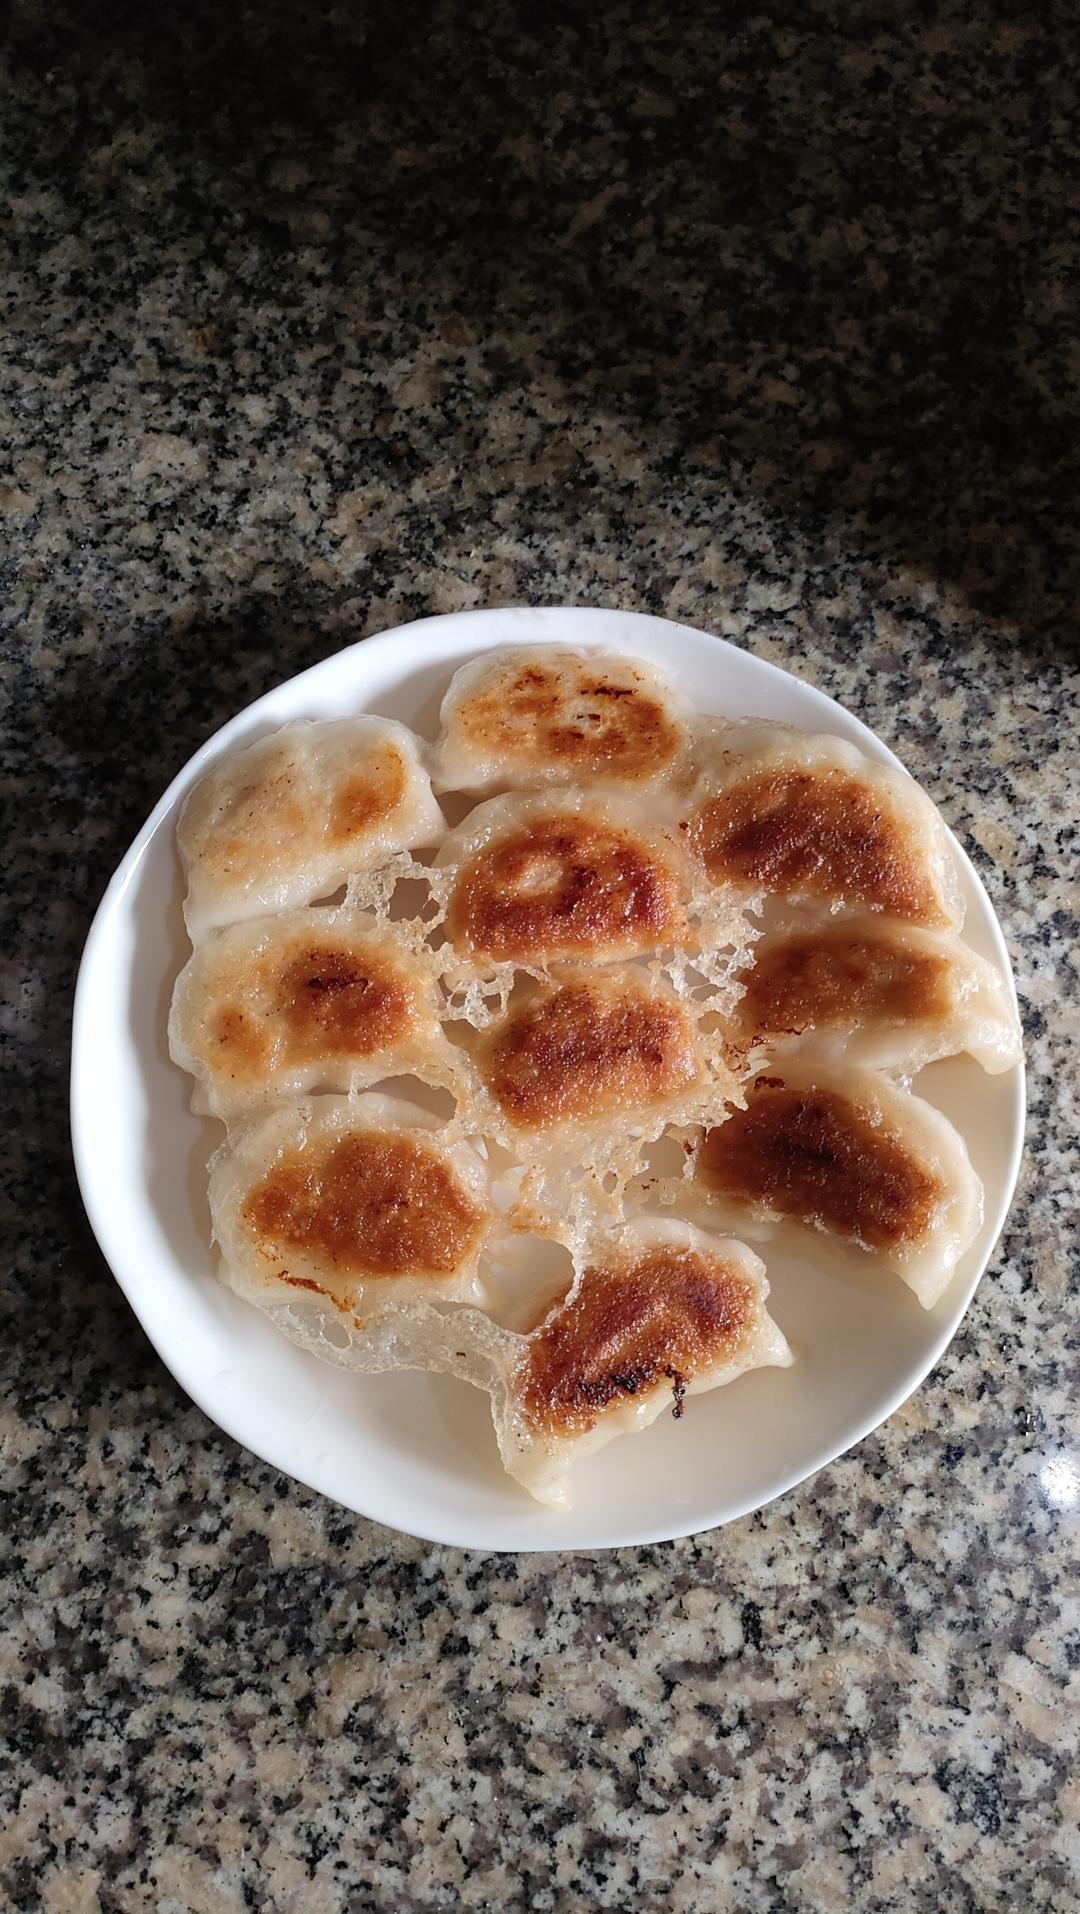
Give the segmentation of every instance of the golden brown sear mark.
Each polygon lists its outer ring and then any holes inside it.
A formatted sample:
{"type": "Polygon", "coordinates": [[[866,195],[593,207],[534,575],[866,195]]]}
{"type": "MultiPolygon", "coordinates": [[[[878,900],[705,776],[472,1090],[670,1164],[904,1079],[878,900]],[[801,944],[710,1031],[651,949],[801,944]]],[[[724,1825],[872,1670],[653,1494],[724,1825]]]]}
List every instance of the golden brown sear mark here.
{"type": "Polygon", "coordinates": [[[346,843],[355,837],[364,837],[390,816],[401,801],[405,788],[405,769],[400,753],[392,748],[384,748],[344,780],[335,794],[328,822],[328,837],[333,844],[346,843]]]}
{"type": "Polygon", "coordinates": [[[905,827],[870,786],[844,770],[829,768],[812,771],[767,770],[745,778],[702,806],[687,822],[687,839],[712,881],[759,887],[772,894],[808,894],[835,902],[878,909],[909,921],[934,925],[945,921],[934,887],[905,837],[905,827]]]}
{"type": "Polygon", "coordinates": [[[325,1268],[352,1277],[396,1277],[414,1273],[450,1276],[474,1250],[484,1224],[483,1213],[454,1175],[452,1169],[423,1144],[403,1136],[374,1131],[357,1133],[287,1154],[252,1193],[245,1204],[244,1221],[268,1259],[277,1261],[292,1248],[325,1268]]]}
{"type": "Polygon", "coordinates": [[[628,782],[647,780],[668,766],[680,747],[680,733],[657,698],[644,685],[611,683],[600,673],[563,659],[549,666],[534,662],[507,673],[464,705],[459,718],[464,734],[483,751],[532,764],[559,764],[585,775],[602,775],[628,782]]]}
{"type": "Polygon", "coordinates": [[[225,1003],[215,1014],[204,1054],[211,1069],[236,1081],[257,1080],[270,1066],[277,1045],[277,1061],[286,1066],[348,1057],[365,1058],[393,1048],[409,1035],[416,1019],[416,997],[410,982],[393,960],[379,952],[359,950],[327,940],[291,952],[283,963],[278,953],[254,959],[248,972],[233,979],[237,1000],[249,991],[257,998],[265,991],[270,999],[269,1011],[255,1010],[236,1000],[225,1003]]]}
{"type": "Polygon", "coordinates": [[[264,1027],[241,1003],[227,1003],[217,1011],[209,1029],[210,1043],[204,1050],[208,1062],[217,1074],[228,1074],[232,1079],[257,1078],[268,1067],[271,1055],[271,1047],[264,1027]]]}
{"type": "Polygon", "coordinates": [[[795,932],[759,946],[738,1011],[744,1026],[760,1038],[817,1028],[849,1027],[874,1022],[901,1024],[944,1018],[950,1010],[949,969],[946,959],[935,951],[914,950],[882,933],[848,931],[842,926],[828,926],[804,932],[795,932]]]}
{"type": "Polygon", "coordinates": [[[901,1137],[838,1093],[817,1088],[794,1088],[775,1077],[758,1079],[748,1094],[747,1106],[705,1135],[696,1172],[705,1187],[718,1195],[762,1205],[779,1213],[857,1239],[872,1249],[896,1249],[921,1238],[943,1193],[940,1181],[913,1157],[901,1137]]]}
{"type": "Polygon", "coordinates": [[[280,982],[280,1006],[287,1031],[287,1056],[290,1061],[312,1061],[329,1053],[336,1056],[368,1056],[389,1049],[409,1034],[415,1013],[414,993],[393,960],[371,952],[354,952],[346,948],[316,945],[294,957],[283,971],[280,982]]]}
{"type": "Polygon", "coordinates": [[[571,813],[541,820],[484,847],[468,861],[455,886],[447,921],[454,945],[490,959],[527,961],[538,956],[632,955],[677,935],[682,926],[678,880],[670,865],[628,831],[596,824],[571,813]]]}
{"type": "Polygon", "coordinates": [[[751,1290],[742,1271],[720,1258],[691,1249],[657,1248],[625,1263],[586,1268],[576,1297],[534,1330],[522,1385],[522,1407],[530,1424],[556,1435],[587,1431],[607,1407],[649,1391],[665,1380],[672,1382],[678,1414],[687,1382],[733,1355],[747,1328],[752,1304],[751,1290]]]}
{"type": "Polygon", "coordinates": [[[642,980],[624,974],[615,979],[582,979],[547,992],[512,1013],[499,1026],[482,1052],[481,1068],[489,1090],[510,1120],[525,1129],[540,1129],[581,1117],[646,1108],[678,1093],[693,1081],[698,1070],[693,1020],[678,1003],[642,980]]]}

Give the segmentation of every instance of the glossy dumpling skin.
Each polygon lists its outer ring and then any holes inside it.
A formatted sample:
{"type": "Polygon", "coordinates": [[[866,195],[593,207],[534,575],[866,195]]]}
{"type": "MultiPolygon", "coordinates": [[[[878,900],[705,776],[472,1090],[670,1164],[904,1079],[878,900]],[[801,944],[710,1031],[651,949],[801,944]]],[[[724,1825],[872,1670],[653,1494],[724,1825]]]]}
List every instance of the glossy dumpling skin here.
{"type": "Polygon", "coordinates": [[[631,809],[592,796],[568,793],[564,796],[502,796],[478,806],[444,842],[435,864],[452,872],[446,915],[446,932],[456,953],[480,964],[506,962],[522,965],[625,958],[679,943],[686,936],[686,878],[681,847],[670,833],[648,827],[631,809]]]}
{"type": "Polygon", "coordinates": [[[701,773],[682,820],[686,844],[712,883],[729,887],[747,899],[778,897],[792,903],[877,913],[933,929],[959,929],[963,913],[956,869],[943,822],[930,800],[904,771],[867,759],[856,747],[837,737],[802,733],[779,725],[751,720],[740,723],[718,723],[705,731],[700,748],[701,773]]]}
{"type": "Polygon", "coordinates": [[[437,844],[446,825],[421,762],[418,741],[405,727],[388,720],[362,717],[320,722],[295,722],[218,762],[193,788],[182,807],[177,840],[188,883],[185,917],[193,942],[212,928],[328,896],[352,874],[374,870],[396,851],[437,844]]]}
{"type": "Polygon", "coordinates": [[[214,1234],[221,1251],[220,1279],[248,1300],[270,1309],[284,1302],[321,1316],[337,1311],[348,1328],[363,1327],[363,1314],[430,1300],[482,1300],[476,1260],[492,1219],[484,1163],[466,1144],[447,1145],[434,1118],[406,1100],[369,1093],[350,1098],[326,1096],[286,1105],[256,1123],[235,1132],[211,1160],[210,1203],[214,1234]]]}
{"type": "Polygon", "coordinates": [[[913,1073],[931,1061],[968,1052],[991,1074],[1006,1070],[1021,1058],[1021,1033],[1015,1005],[1001,973],[952,934],[933,932],[878,916],[795,919],[771,928],[754,944],[752,965],[741,975],[745,991],[734,1016],[735,1027],[746,1045],[765,1045],[775,1055],[797,1045],[801,1056],[812,1049],[872,1068],[903,1068],[913,1073]]]}
{"type": "Polygon", "coordinates": [[[680,768],[690,736],[687,708],[651,665],[616,654],[539,646],[500,650],[482,655],[458,669],[443,700],[434,776],[436,788],[475,792],[554,785],[611,785],[628,792],[648,790],[673,778],[680,768]]]}
{"type": "Polygon", "coordinates": [[[409,1073],[451,1086],[455,1059],[440,1026],[441,1000],[431,967],[394,926],[357,910],[303,908],[226,927],[203,938],[177,981],[169,1024],[172,1058],[198,1080],[192,1106],[230,1120],[317,1089],[343,1092],[368,1086],[384,1077],[409,1073]]]}
{"type": "Polygon", "coordinates": [[[767,1228],[786,1220],[829,1233],[867,1250],[901,1276],[926,1308],[934,1305],[982,1223],[982,1191],[962,1139],[945,1117],[928,1103],[871,1072],[849,1069],[833,1072],[781,1060],[746,1088],[746,1106],[705,1132],[694,1166],[694,1188],[727,1227],[767,1228]]]}
{"type": "Polygon", "coordinates": [[[787,1342],[764,1308],[769,1289],[761,1260],[742,1244],[709,1235],[684,1223],[648,1218],[626,1228],[617,1239],[596,1245],[568,1298],[541,1312],[530,1334],[519,1340],[505,1395],[495,1401],[496,1426],[505,1467],[536,1499],[555,1505],[568,1502],[568,1472],[574,1462],[618,1436],[646,1428],[668,1407],[680,1418],[684,1397],[726,1384],[754,1367],[791,1363],[787,1342]]]}

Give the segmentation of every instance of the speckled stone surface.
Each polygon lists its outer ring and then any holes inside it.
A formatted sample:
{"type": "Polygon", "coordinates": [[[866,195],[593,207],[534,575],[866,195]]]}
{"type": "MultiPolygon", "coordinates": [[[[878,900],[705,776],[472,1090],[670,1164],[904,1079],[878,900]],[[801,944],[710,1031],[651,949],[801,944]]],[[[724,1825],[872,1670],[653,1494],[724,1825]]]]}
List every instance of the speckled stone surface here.
{"type": "Polygon", "coordinates": [[[683,5],[216,6],[15,4],[5,23],[2,358],[5,874],[4,1451],[0,1905],[57,1914],[110,1910],[620,1909],[1062,1914],[1078,1905],[1077,1346],[1077,672],[1077,52],[1074,8],[791,6],[755,14],[683,5]],[[968,845],[1000,911],[1017,967],[1031,1066],[1029,1150],[1013,1218],[958,1339],[912,1402],[852,1454],[751,1520],[689,1542],[590,1558],[479,1558],[402,1539],[313,1498],[222,1438],[180,1394],[142,1336],[81,1220],[66,1144],[67,1025],[76,958],[102,885],[161,787],[202,738],[241,703],[344,642],[422,613],[502,601],[608,604],[657,611],[714,629],[838,696],[898,748],[968,845]]]}

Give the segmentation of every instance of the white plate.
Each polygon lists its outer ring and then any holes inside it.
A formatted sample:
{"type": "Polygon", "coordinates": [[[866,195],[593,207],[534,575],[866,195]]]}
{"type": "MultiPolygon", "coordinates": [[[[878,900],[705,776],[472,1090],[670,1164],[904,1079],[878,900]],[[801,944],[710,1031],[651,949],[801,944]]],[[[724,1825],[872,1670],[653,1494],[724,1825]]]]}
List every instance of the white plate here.
{"type": "MultiPolygon", "coordinates": [[[[99,1243],[151,1340],[177,1379],[208,1416],[267,1462],[355,1511],[417,1536],[480,1549],[585,1549],[670,1539],[714,1526],[756,1509],[842,1453],[886,1418],[920,1382],[951,1340],[989,1258],[1015,1188],[1023,1128],[1023,1070],[988,1078],[968,1059],[933,1065],[917,1086],[960,1128],[987,1193],[985,1225],[938,1307],[926,1313],[895,1275],[840,1264],[817,1239],[770,1257],[771,1307],[797,1354],[792,1370],[758,1372],[690,1402],[680,1424],[667,1415],[642,1436],[617,1441],[576,1469],[574,1509],[560,1513],[537,1506],[500,1469],[485,1396],[461,1383],[422,1375],[354,1377],[301,1352],[213,1277],[204,1165],[220,1127],[188,1112],[189,1081],[167,1057],[166,1020],[173,980],[187,953],[173,825],[184,792],[215,758],[296,717],[322,718],[366,711],[403,720],[431,738],[442,693],[460,663],[495,644],[553,642],[600,646],[650,658],[667,670],[702,711],[761,715],[849,738],[874,758],[896,762],[870,731],[822,693],[709,635],[650,617],[589,609],[473,612],[421,621],[342,651],[255,702],[202,747],[167,790],[113,877],[92,926],[79,975],[73,1033],[72,1126],[79,1185],[99,1243]]],[[[968,906],[966,937],[1009,975],[1007,954],[989,899],[957,844],[968,906]]]]}

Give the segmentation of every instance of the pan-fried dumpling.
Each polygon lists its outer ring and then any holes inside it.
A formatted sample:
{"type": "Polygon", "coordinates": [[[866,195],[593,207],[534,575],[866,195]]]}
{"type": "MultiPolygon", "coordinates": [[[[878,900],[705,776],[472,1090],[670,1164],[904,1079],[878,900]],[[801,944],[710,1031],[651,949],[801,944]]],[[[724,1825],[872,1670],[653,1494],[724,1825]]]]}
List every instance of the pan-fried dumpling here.
{"type": "Polygon", "coordinates": [[[178,828],[178,843],[189,886],[184,916],[193,942],[213,928],[332,894],[352,874],[375,870],[397,851],[436,845],[446,826],[420,761],[418,741],[404,726],[388,720],[360,717],[320,722],[295,722],[220,761],[195,785],[184,803],[178,828]]]}
{"type": "Polygon", "coordinates": [[[395,926],[352,910],[303,908],[223,928],[202,940],[177,981],[170,1021],[171,1056],[198,1079],[193,1106],[228,1119],[319,1089],[341,1091],[364,1088],[388,1076],[409,1074],[453,1088],[456,1056],[440,1028],[442,1002],[431,958],[420,954],[395,926]]]}
{"type": "Polygon", "coordinates": [[[612,784],[626,791],[644,791],[670,779],[679,768],[690,734],[687,710],[655,669],[643,661],[601,652],[580,652],[543,646],[491,651],[465,664],[454,676],[441,708],[442,731],[435,757],[435,788],[479,792],[516,786],[612,784]]]}
{"type": "Polygon", "coordinates": [[[796,920],[769,929],[754,946],[752,968],[741,974],[746,988],[733,1020],[744,1043],[767,1046],[774,1054],[797,1044],[801,1055],[811,1050],[843,1054],[847,1061],[874,1068],[903,1067],[912,1072],[937,1059],[967,1051],[990,1073],[1006,1071],[1022,1055],[1019,1021],[1006,984],[997,969],[951,934],[934,932],[879,917],[796,920]]]}
{"type": "Polygon", "coordinates": [[[504,962],[527,966],[587,959],[612,960],[682,943],[687,933],[685,906],[687,886],[680,847],[668,833],[642,825],[624,808],[580,793],[562,796],[498,797],[478,806],[445,842],[435,863],[450,873],[445,928],[456,953],[481,965],[504,962]]]}
{"type": "Polygon", "coordinates": [[[873,1253],[902,1277],[925,1307],[932,1307],[943,1293],[960,1257],[973,1241],[982,1221],[982,1192],[963,1141],[946,1118],[931,1105],[870,1072],[848,1070],[835,1074],[781,1061],[772,1074],[759,1076],[746,1092],[746,1106],[706,1132],[692,1169],[696,1188],[726,1227],[770,1226],[786,1220],[837,1235],[873,1253]]]}
{"type": "Polygon", "coordinates": [[[682,823],[687,844],[711,881],[751,901],[773,895],[793,902],[878,913],[934,929],[959,929],[963,914],[956,870],[943,822],[931,801],[905,772],[867,759],[856,747],[835,736],[805,734],[780,725],[751,721],[716,725],[702,743],[703,769],[682,823]]]}
{"type": "Polygon", "coordinates": [[[690,1010],[644,971],[621,968],[579,974],[561,983],[537,986],[484,1036],[479,1053],[480,1072],[490,1094],[513,1128],[534,1133],[670,1104],[695,1083],[702,1068],[698,1035],[690,1010]]]}
{"type": "Polygon", "coordinates": [[[623,1155],[628,1174],[642,1142],[654,1138],[666,1124],[696,1122],[718,1097],[735,1095],[736,1078],[723,1061],[723,1041],[705,1037],[691,1007],[662,982],[639,967],[606,966],[601,969],[569,973],[563,980],[527,988],[475,1045],[475,1062],[495,1113],[492,1124],[520,1157],[557,1153],[576,1162],[616,1170],[623,1155]]]}
{"type": "Polygon", "coordinates": [[[318,1324],[336,1310],[347,1333],[363,1327],[365,1316],[419,1301],[482,1300],[476,1263],[493,1220],[485,1163],[467,1144],[447,1145],[433,1116],[402,1099],[370,1093],[351,1098],[327,1096],[288,1105],[233,1135],[211,1160],[210,1205],[215,1237],[221,1249],[221,1279],[243,1297],[269,1310],[286,1303],[301,1311],[306,1304],[318,1324]]]}
{"type": "Polygon", "coordinates": [[[540,1313],[530,1335],[514,1339],[514,1358],[505,1386],[495,1394],[494,1411],[503,1464],[538,1500],[554,1505],[568,1502],[567,1472],[574,1462],[617,1436],[647,1428],[668,1406],[680,1418],[684,1397],[719,1386],[756,1367],[791,1363],[787,1342],[765,1309],[768,1287],[762,1262],[745,1245],[705,1234],[684,1223],[645,1218],[593,1252],[568,1297],[540,1313]]]}

